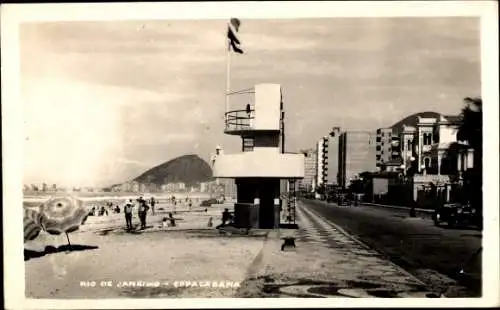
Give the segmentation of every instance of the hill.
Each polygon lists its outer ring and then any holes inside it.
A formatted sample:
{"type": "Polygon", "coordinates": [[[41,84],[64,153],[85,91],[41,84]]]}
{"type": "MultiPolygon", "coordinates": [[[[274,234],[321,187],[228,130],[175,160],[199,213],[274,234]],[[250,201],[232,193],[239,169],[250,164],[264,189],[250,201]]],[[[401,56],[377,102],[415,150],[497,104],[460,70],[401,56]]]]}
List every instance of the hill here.
{"type": "Polygon", "coordinates": [[[441,114],[436,112],[427,111],[425,112],[421,112],[413,114],[403,119],[391,126],[394,135],[399,135],[402,131],[403,125],[412,126],[416,126],[418,119],[419,116],[423,118],[439,118],[441,114]]]}
{"type": "Polygon", "coordinates": [[[193,186],[200,182],[204,182],[209,181],[212,177],[212,170],[207,162],[196,155],[184,155],[171,160],[150,169],[133,180],[140,183],[153,183],[159,185],[167,183],[184,182],[188,186],[193,186]]]}

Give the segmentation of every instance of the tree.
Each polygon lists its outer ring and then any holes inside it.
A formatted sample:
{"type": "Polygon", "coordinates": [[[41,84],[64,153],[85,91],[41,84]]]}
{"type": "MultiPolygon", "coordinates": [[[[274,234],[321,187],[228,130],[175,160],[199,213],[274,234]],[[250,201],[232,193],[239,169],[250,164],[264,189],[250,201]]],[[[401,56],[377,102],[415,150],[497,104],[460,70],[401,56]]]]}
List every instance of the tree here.
{"type": "Polygon", "coordinates": [[[473,167],[465,172],[463,176],[465,197],[478,208],[482,208],[482,159],[483,155],[482,144],[482,98],[474,98],[468,97],[464,99],[464,106],[461,112],[461,122],[457,132],[457,140],[467,142],[467,145],[457,143],[453,143],[448,150],[448,157],[455,158],[460,151],[465,151],[468,149],[472,149],[474,153],[473,158],[473,167]]]}

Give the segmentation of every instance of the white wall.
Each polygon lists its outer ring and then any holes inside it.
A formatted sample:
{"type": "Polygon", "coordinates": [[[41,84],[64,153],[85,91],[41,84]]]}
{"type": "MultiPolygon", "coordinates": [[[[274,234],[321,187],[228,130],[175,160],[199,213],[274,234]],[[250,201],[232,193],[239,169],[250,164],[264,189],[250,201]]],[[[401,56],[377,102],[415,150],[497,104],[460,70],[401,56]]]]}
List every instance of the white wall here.
{"type": "Polygon", "coordinates": [[[214,166],[214,177],[226,178],[249,177],[265,177],[288,178],[304,178],[304,154],[287,154],[254,151],[242,153],[226,155],[220,155],[217,159],[214,166]]]}
{"type": "Polygon", "coordinates": [[[259,84],[255,86],[255,112],[254,129],[259,130],[280,130],[281,106],[281,86],[278,84],[259,84]]]}

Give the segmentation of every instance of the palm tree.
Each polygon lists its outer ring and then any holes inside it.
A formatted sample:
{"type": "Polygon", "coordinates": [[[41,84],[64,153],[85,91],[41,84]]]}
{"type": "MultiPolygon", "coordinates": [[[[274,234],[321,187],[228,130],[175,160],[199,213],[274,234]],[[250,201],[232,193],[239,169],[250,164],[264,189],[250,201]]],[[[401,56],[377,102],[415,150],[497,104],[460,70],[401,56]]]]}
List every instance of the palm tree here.
{"type": "Polygon", "coordinates": [[[453,143],[448,150],[448,156],[451,158],[455,158],[459,151],[466,149],[472,149],[474,153],[473,158],[473,167],[465,172],[463,176],[464,186],[463,190],[465,191],[467,199],[478,208],[482,208],[482,156],[483,152],[482,147],[482,99],[478,97],[476,98],[467,97],[464,100],[465,105],[461,113],[461,123],[458,129],[457,136],[458,141],[467,141],[467,146],[457,143],[453,143]]]}

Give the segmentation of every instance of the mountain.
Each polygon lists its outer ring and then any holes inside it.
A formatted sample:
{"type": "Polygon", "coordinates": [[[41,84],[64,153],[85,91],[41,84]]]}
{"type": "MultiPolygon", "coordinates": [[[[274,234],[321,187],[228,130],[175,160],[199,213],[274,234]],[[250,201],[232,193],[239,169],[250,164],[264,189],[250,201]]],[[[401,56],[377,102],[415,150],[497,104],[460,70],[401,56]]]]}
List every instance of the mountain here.
{"type": "Polygon", "coordinates": [[[425,112],[421,112],[413,114],[403,119],[391,126],[393,133],[393,135],[398,135],[402,132],[403,126],[404,125],[409,126],[413,126],[415,127],[418,121],[418,117],[427,118],[439,118],[441,114],[436,112],[427,111],[425,112]]]}
{"type": "Polygon", "coordinates": [[[207,162],[202,159],[197,155],[184,155],[171,160],[150,169],[133,180],[140,183],[153,183],[159,185],[167,183],[184,182],[188,186],[195,186],[197,183],[209,181],[212,177],[212,170],[207,162]]]}

